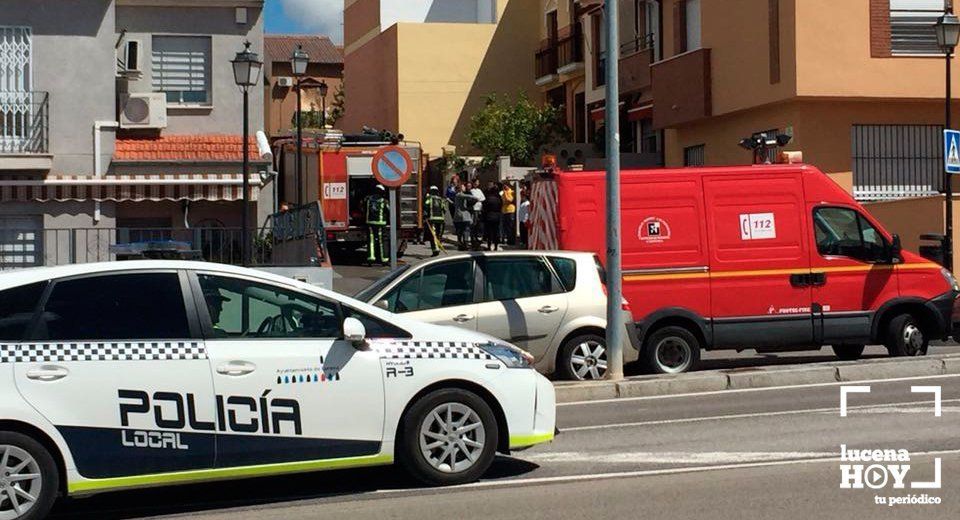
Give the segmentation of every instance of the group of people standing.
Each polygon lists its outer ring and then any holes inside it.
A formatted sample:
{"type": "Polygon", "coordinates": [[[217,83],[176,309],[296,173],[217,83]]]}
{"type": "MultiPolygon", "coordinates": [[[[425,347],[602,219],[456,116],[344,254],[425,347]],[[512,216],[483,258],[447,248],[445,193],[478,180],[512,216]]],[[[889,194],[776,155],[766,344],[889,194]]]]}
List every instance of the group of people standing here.
{"type": "Polygon", "coordinates": [[[504,242],[511,245],[515,244],[517,215],[522,206],[514,189],[507,183],[489,182],[483,190],[478,179],[462,181],[460,176],[454,175],[447,187],[445,197],[455,228],[459,250],[479,250],[498,251],[504,242]]]}

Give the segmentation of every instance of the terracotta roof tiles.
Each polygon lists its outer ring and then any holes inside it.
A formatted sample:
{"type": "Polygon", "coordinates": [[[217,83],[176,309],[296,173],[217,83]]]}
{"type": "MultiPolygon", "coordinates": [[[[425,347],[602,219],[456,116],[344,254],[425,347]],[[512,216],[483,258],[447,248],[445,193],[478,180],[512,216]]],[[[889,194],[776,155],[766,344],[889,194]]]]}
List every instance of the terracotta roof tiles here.
{"type": "MultiPolygon", "coordinates": [[[[114,160],[119,161],[185,161],[208,162],[242,162],[242,137],[238,135],[173,135],[156,138],[122,138],[116,140],[114,160]]],[[[253,161],[260,161],[255,138],[250,138],[249,158],[253,161]]]]}

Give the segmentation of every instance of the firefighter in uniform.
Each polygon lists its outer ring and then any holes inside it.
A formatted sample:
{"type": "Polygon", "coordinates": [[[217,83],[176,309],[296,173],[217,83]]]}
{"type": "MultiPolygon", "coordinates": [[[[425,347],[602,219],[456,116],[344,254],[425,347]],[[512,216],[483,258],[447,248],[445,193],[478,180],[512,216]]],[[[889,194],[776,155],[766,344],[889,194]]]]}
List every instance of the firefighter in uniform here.
{"type": "Polygon", "coordinates": [[[368,262],[372,264],[377,261],[385,264],[388,260],[384,254],[383,239],[383,232],[387,225],[387,202],[385,196],[385,188],[381,185],[377,185],[376,190],[371,195],[367,197],[365,204],[365,221],[367,226],[368,240],[368,262]]]}
{"type": "Polygon", "coordinates": [[[447,201],[440,194],[438,187],[432,186],[428,189],[428,194],[424,202],[424,213],[427,217],[429,229],[429,233],[431,236],[431,244],[432,256],[438,256],[442,247],[441,240],[443,235],[445,223],[445,213],[447,206],[447,201]]]}

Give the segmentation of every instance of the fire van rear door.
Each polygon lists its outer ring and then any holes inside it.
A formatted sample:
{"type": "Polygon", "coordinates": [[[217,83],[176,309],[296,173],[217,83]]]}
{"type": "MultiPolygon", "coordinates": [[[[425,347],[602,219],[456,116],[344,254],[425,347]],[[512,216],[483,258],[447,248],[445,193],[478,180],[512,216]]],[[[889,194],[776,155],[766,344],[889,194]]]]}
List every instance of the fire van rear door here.
{"type": "Polygon", "coordinates": [[[323,208],[326,229],[330,231],[339,231],[347,229],[349,225],[349,211],[348,202],[349,184],[348,180],[346,155],[340,152],[327,152],[321,151],[319,178],[320,178],[319,195],[323,208]]]}

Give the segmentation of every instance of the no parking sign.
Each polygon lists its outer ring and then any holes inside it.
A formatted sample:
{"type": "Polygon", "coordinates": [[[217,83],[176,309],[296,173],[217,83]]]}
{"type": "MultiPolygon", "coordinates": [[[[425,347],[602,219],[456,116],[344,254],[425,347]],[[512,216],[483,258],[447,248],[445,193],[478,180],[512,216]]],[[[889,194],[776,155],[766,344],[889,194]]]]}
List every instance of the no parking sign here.
{"type": "Polygon", "coordinates": [[[389,188],[397,188],[406,183],[412,174],[414,166],[413,161],[409,153],[403,148],[396,146],[389,146],[381,149],[374,156],[372,162],[372,170],[375,177],[380,183],[389,188]]]}

